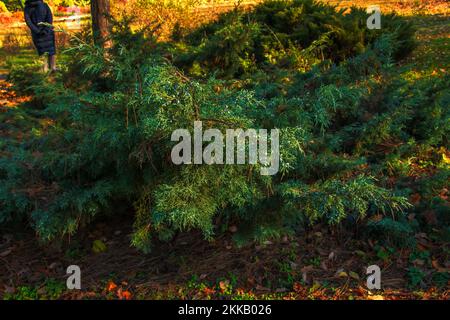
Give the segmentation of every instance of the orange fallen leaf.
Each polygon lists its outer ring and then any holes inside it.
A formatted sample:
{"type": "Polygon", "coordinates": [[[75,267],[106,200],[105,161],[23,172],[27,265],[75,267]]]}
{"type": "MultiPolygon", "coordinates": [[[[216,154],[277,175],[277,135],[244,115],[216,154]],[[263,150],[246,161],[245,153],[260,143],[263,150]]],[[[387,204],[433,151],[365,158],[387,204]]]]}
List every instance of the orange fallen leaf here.
{"type": "Polygon", "coordinates": [[[127,290],[126,290],[122,292],[122,296],[121,299],[130,300],[132,296],[132,294],[127,290]]]}
{"type": "Polygon", "coordinates": [[[241,288],[238,288],[236,291],[237,294],[239,295],[243,295],[245,292],[245,290],[241,288]]]}
{"type": "Polygon", "coordinates": [[[223,281],[220,281],[219,284],[219,288],[223,291],[225,291],[227,288],[229,284],[229,281],[227,280],[223,281]]]}
{"type": "Polygon", "coordinates": [[[119,288],[116,293],[118,298],[121,300],[126,299],[124,300],[129,300],[131,297],[131,293],[128,291],[127,290],[123,291],[122,288],[119,288]]]}
{"type": "Polygon", "coordinates": [[[211,295],[215,293],[215,290],[211,288],[205,287],[203,290],[204,294],[209,295],[211,295]]]}
{"type": "Polygon", "coordinates": [[[112,281],[110,281],[107,286],[107,290],[110,292],[116,289],[117,287],[117,285],[112,281]]]}

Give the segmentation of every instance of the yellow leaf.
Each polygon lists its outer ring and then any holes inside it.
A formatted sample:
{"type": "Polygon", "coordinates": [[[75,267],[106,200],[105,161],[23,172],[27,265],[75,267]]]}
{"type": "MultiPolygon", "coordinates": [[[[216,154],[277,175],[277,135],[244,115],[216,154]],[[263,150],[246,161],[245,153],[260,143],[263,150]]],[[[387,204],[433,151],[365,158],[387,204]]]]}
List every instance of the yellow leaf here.
{"type": "Polygon", "coordinates": [[[358,274],[356,272],[350,271],[349,274],[350,277],[356,280],[359,280],[360,279],[358,274]]]}
{"type": "Polygon", "coordinates": [[[106,251],[107,248],[105,244],[100,240],[96,240],[93,242],[92,251],[95,253],[100,253],[106,251]]]}
{"type": "Polygon", "coordinates": [[[381,295],[370,295],[366,298],[368,298],[368,300],[384,300],[384,297],[381,295]]]}
{"type": "Polygon", "coordinates": [[[450,164],[450,158],[448,157],[447,156],[445,153],[442,153],[442,156],[444,163],[449,164],[450,164]]]}
{"type": "Polygon", "coordinates": [[[356,250],[354,253],[361,257],[365,257],[366,253],[360,250],[356,250]]]}

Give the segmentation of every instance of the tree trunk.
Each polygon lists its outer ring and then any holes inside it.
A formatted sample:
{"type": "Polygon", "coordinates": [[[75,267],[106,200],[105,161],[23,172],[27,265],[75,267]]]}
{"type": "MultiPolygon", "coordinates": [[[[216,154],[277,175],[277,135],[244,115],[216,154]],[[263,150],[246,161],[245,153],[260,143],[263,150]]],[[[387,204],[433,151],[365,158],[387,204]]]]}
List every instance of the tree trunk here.
{"type": "Polygon", "coordinates": [[[94,39],[95,44],[100,46],[104,48],[110,47],[109,32],[109,28],[108,17],[110,10],[110,4],[109,0],[91,0],[91,10],[92,24],[92,28],[94,39]]]}

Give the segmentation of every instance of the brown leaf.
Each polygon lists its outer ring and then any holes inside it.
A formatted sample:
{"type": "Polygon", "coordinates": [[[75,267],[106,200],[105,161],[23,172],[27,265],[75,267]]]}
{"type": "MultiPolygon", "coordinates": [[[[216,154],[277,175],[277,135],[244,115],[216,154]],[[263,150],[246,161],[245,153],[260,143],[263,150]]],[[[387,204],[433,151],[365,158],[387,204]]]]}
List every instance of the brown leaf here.
{"type": "Polygon", "coordinates": [[[266,287],[260,286],[262,285],[257,285],[256,288],[257,291],[270,291],[270,289],[266,287]]]}
{"type": "Polygon", "coordinates": [[[14,287],[5,286],[5,288],[4,292],[10,294],[14,294],[16,291],[14,287]]]}
{"type": "Polygon", "coordinates": [[[57,269],[61,267],[61,263],[59,262],[54,262],[50,264],[48,268],[51,270],[57,269]]]}
{"type": "Polygon", "coordinates": [[[372,216],[370,220],[374,222],[378,222],[382,220],[383,219],[383,215],[381,214],[377,214],[373,216],[372,216]]]}
{"type": "Polygon", "coordinates": [[[255,283],[256,282],[254,278],[253,277],[249,277],[247,280],[247,282],[248,284],[253,286],[255,283]]]}
{"type": "Polygon", "coordinates": [[[330,261],[335,260],[336,256],[336,255],[333,250],[329,255],[328,258],[330,261]]]}
{"type": "Polygon", "coordinates": [[[304,283],[308,284],[309,282],[309,281],[308,277],[307,272],[303,272],[302,275],[302,279],[304,283]]]}
{"type": "Polygon", "coordinates": [[[439,195],[439,196],[442,200],[447,201],[448,199],[448,190],[445,188],[443,188],[439,195]]]}
{"type": "Polygon", "coordinates": [[[413,261],[411,262],[416,266],[422,266],[424,265],[424,261],[420,259],[416,259],[413,261]]]}
{"type": "Polygon", "coordinates": [[[0,257],[5,257],[9,255],[12,251],[12,249],[10,248],[0,253],[0,257]]]}
{"type": "Polygon", "coordinates": [[[415,205],[419,203],[421,199],[421,195],[418,193],[414,193],[410,198],[410,202],[415,205]]]}
{"type": "Polygon", "coordinates": [[[302,272],[306,273],[314,270],[314,266],[312,265],[306,265],[308,266],[304,266],[301,270],[301,272],[302,272]]]}
{"type": "Polygon", "coordinates": [[[449,271],[445,268],[441,267],[438,260],[432,260],[431,265],[432,263],[433,268],[437,270],[439,272],[445,272],[449,271]]]}
{"type": "Polygon", "coordinates": [[[4,242],[5,240],[7,245],[8,244],[13,240],[13,236],[10,234],[4,234],[3,236],[4,242]]]}
{"type": "Polygon", "coordinates": [[[424,213],[424,217],[427,223],[427,224],[432,225],[437,225],[438,223],[437,218],[434,212],[435,211],[427,211],[424,213]]]}

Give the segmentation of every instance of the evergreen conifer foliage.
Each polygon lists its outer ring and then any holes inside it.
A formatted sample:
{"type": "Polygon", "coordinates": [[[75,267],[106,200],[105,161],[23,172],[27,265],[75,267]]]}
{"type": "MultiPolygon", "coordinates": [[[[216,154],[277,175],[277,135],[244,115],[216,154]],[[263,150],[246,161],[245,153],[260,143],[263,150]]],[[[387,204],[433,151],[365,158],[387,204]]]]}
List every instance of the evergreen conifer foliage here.
{"type": "MultiPolygon", "coordinates": [[[[35,111],[52,119],[52,124],[44,129],[38,125],[28,140],[0,144],[0,223],[26,218],[42,239],[50,240],[63,235],[72,234],[98,216],[119,214],[121,210],[133,213],[135,231],[131,243],[147,251],[155,239],[168,240],[177,232],[198,229],[209,239],[232,223],[239,225],[236,240],[263,240],[297,232],[309,224],[323,222],[333,225],[365,221],[373,215],[386,215],[390,218],[372,227],[378,230],[396,227],[401,235],[411,234],[411,226],[404,227],[404,210],[409,208],[407,188],[387,183],[390,165],[395,160],[375,150],[388,140],[402,141],[393,153],[400,159],[413,149],[405,147],[411,139],[433,148],[447,143],[448,127],[444,125],[448,112],[448,77],[428,91],[420,89],[421,83],[406,84],[393,81],[393,64],[399,51],[399,28],[388,29],[376,35],[364,36],[356,52],[354,39],[361,39],[362,29],[352,29],[351,13],[346,15],[332,7],[307,0],[294,2],[268,1],[249,13],[230,13],[186,36],[187,51],[181,52],[178,44],[159,43],[145,31],[133,31],[127,22],[116,22],[111,33],[113,46],[105,50],[88,42],[80,42],[71,49],[73,66],[55,82],[21,77],[27,69],[13,70],[11,77],[18,87],[27,87],[44,106],[45,111],[35,111]],[[202,121],[204,129],[280,129],[280,173],[274,176],[261,176],[258,165],[174,165],[170,157],[172,148],[171,135],[177,129],[193,130],[194,121],[202,121]],[[287,54],[270,66],[269,49],[276,53],[282,47],[287,54]],[[284,64],[280,61],[294,56],[306,66],[300,71],[297,64],[284,64]],[[403,94],[406,85],[421,92],[415,99],[403,94]],[[425,114],[417,106],[425,103],[434,111],[433,116],[425,114]],[[228,81],[207,75],[211,70],[232,79],[228,81]],[[171,54],[176,66],[189,69],[187,75],[165,58],[171,54]],[[309,28],[307,33],[295,26],[299,20],[309,28]],[[236,78],[250,70],[254,71],[251,77],[236,78]],[[196,61],[201,72],[191,76],[196,61]],[[430,120],[437,126],[426,127],[430,120]]],[[[436,185],[444,185],[443,179],[436,179],[436,185]]]]}
{"type": "Polygon", "coordinates": [[[363,9],[356,7],[345,9],[338,9],[334,6],[313,0],[271,0],[262,2],[249,12],[238,9],[223,15],[217,20],[203,26],[185,36],[180,46],[181,50],[174,63],[195,75],[205,69],[226,77],[247,76],[259,68],[272,68],[273,66],[285,68],[309,69],[313,65],[326,60],[338,63],[363,52],[376,42],[381,36],[389,34],[394,40],[392,50],[392,58],[399,59],[409,54],[415,46],[414,31],[412,24],[393,14],[382,15],[383,28],[379,30],[368,30],[366,23],[368,16],[363,9]]]}

